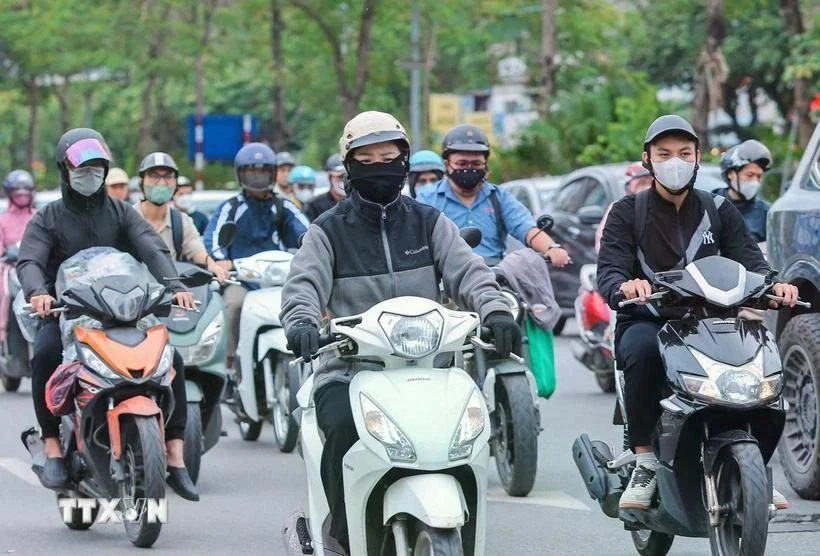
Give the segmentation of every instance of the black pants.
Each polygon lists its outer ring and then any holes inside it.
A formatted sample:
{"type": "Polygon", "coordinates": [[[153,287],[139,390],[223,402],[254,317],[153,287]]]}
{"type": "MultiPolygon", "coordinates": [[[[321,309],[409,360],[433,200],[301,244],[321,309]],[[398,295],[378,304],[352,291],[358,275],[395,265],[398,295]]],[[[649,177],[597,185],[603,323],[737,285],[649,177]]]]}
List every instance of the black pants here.
{"type": "Polygon", "coordinates": [[[330,534],[349,551],[348,530],[344,497],[343,472],[342,461],[345,454],[359,439],[353,418],[349,400],[349,383],[334,382],[321,387],[314,395],[317,423],[326,438],[321,463],[321,476],[332,519],[330,534]]]}
{"type": "Polygon", "coordinates": [[[650,445],[652,432],[662,412],[660,405],[666,383],[665,373],[657,341],[657,336],[662,324],[650,321],[628,321],[623,323],[619,322],[616,336],[615,349],[619,368],[624,371],[624,399],[631,447],[650,445]]]}
{"type": "MultiPolygon", "coordinates": [[[[58,318],[48,318],[41,322],[35,337],[32,365],[32,391],[35,413],[44,438],[58,438],[61,419],[51,414],[46,404],[45,395],[47,381],[62,362],[63,349],[58,318]]],[[[171,384],[176,407],[166,425],[165,430],[166,440],[183,439],[187,415],[187,402],[185,386],[184,364],[180,355],[175,352],[173,365],[176,375],[171,384]]]]}

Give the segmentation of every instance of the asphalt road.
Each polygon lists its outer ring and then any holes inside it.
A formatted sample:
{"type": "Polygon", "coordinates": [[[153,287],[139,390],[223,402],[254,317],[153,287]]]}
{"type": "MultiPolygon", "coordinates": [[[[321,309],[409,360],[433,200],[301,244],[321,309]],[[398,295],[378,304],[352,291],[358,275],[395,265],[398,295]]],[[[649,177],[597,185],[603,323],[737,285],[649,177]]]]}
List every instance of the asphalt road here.
{"type": "MultiPolygon", "coordinates": [[[[569,336],[557,340],[559,377],[557,391],[551,400],[542,401],[543,432],[540,438],[539,472],[535,490],[527,499],[509,499],[492,473],[487,555],[636,555],[630,536],[616,520],[605,517],[586,493],[570,455],[571,442],[581,431],[617,445],[621,431],[610,424],[614,397],[599,392],[591,375],[572,359],[569,336]]],[[[280,530],[289,513],[303,504],[304,475],[299,456],[278,453],[268,425],[258,443],[243,442],[226,412],[228,435],[204,458],[200,483],[201,502],[191,503],[169,494],[169,520],[152,552],[165,555],[210,554],[279,555],[284,553],[280,530]]],[[[63,525],[52,493],[41,487],[28,467],[27,455],[18,437],[34,420],[27,382],[20,393],[0,393],[0,554],[41,555],[74,555],[84,552],[110,555],[133,554],[137,551],[126,539],[121,525],[99,524],[84,532],[72,532],[63,525]]],[[[775,465],[775,484],[792,502],[791,508],[771,524],[767,554],[796,556],[820,553],[820,502],[800,501],[788,487],[779,466],[775,465]]],[[[708,553],[708,540],[677,538],[669,554],[699,556],[708,553]]],[[[575,328],[569,323],[567,333],[571,335],[575,328]]]]}

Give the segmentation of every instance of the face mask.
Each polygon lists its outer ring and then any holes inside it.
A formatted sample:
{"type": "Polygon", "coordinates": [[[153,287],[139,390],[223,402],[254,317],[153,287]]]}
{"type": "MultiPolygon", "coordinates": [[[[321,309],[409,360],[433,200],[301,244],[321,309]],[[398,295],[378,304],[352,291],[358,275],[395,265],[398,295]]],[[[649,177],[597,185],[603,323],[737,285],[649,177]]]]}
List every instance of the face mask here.
{"type": "Polygon", "coordinates": [[[12,204],[19,208],[26,208],[31,206],[33,197],[32,193],[28,191],[22,190],[23,191],[17,190],[19,191],[14,191],[10,194],[9,199],[12,204]]]}
{"type": "Polygon", "coordinates": [[[416,187],[414,191],[415,196],[418,196],[420,194],[430,190],[434,189],[434,183],[429,183],[424,185],[416,187]]]}
{"type": "Polygon", "coordinates": [[[747,200],[750,200],[754,198],[762,185],[760,181],[740,181],[738,185],[737,191],[741,196],[747,200]]]}
{"type": "Polygon", "coordinates": [[[342,198],[346,197],[346,193],[344,185],[344,180],[343,178],[336,182],[332,183],[332,190],[337,196],[342,198]]]}
{"type": "Polygon", "coordinates": [[[685,161],[677,157],[671,159],[663,162],[653,162],[652,166],[655,178],[663,186],[671,193],[676,194],[680,194],[684,192],[690,184],[694,175],[695,169],[695,163],[685,161]]]}
{"type": "Polygon", "coordinates": [[[462,188],[468,190],[472,190],[482,184],[486,176],[486,170],[482,170],[471,168],[465,168],[467,169],[452,170],[448,173],[448,177],[457,185],[462,188]]]}
{"type": "Polygon", "coordinates": [[[169,202],[173,196],[173,189],[164,185],[154,185],[156,186],[145,187],[145,198],[154,205],[163,205],[169,202]]]}
{"type": "Polygon", "coordinates": [[[304,188],[296,188],[295,193],[294,193],[297,200],[298,200],[302,203],[306,203],[312,200],[314,196],[312,189],[304,188]]]}
{"type": "Polygon", "coordinates": [[[188,212],[192,210],[193,206],[193,198],[192,194],[181,194],[174,198],[174,205],[180,210],[184,212],[188,212]]]}
{"type": "Polygon", "coordinates": [[[96,193],[102,187],[105,172],[105,168],[93,167],[81,167],[67,171],[69,174],[69,184],[72,189],[81,195],[89,197],[96,193]]]}
{"type": "Polygon", "coordinates": [[[386,205],[395,200],[398,196],[403,186],[408,169],[405,156],[401,155],[389,163],[378,163],[364,164],[352,159],[349,164],[349,171],[348,178],[352,187],[356,190],[363,199],[382,205],[386,205]]]}

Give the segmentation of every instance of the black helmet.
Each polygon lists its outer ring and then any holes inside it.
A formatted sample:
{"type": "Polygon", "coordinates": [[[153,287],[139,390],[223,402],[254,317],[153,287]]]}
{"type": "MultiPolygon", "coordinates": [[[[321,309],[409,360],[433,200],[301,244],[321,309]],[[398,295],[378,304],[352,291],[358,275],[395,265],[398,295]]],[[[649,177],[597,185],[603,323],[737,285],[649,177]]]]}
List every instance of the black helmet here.
{"type": "Polygon", "coordinates": [[[327,172],[340,173],[344,173],[345,170],[342,162],[341,157],[337,152],[328,157],[325,165],[325,169],[327,172]]]}
{"type": "Polygon", "coordinates": [[[751,163],[757,163],[761,168],[765,172],[772,163],[772,157],[768,148],[757,140],[748,140],[728,150],[724,155],[721,161],[721,174],[724,180],[729,184],[728,173],[731,170],[737,170],[751,163]]]}
{"type": "Polygon", "coordinates": [[[447,158],[451,152],[478,152],[483,153],[489,156],[490,152],[490,147],[488,139],[485,133],[479,127],[467,124],[463,124],[452,128],[445,136],[442,142],[442,157],[447,158]]]}
{"type": "Polygon", "coordinates": [[[694,129],[690,123],[682,117],[675,115],[665,115],[656,119],[649,127],[646,134],[644,145],[644,151],[648,153],[649,145],[653,143],[662,137],[671,134],[687,135],[693,139],[698,148],[699,141],[694,129]]]}
{"type": "Polygon", "coordinates": [[[169,154],[162,152],[155,152],[146,156],[141,162],[138,171],[139,176],[143,177],[148,170],[154,168],[168,168],[174,171],[178,176],[179,172],[178,167],[173,159],[169,154]]]}
{"type": "Polygon", "coordinates": [[[58,141],[56,152],[57,166],[66,177],[67,170],[66,161],[70,162],[73,167],[78,167],[93,160],[103,160],[107,175],[108,168],[112,158],[110,150],[101,134],[94,129],[86,128],[75,128],[63,134],[58,141]]]}

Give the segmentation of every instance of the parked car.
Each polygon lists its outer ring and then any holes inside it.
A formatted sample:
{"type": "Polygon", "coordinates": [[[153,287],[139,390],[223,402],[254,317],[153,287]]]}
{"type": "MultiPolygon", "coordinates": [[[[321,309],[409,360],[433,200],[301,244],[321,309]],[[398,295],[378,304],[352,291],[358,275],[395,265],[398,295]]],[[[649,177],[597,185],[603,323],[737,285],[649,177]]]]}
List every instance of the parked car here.
{"type": "Polygon", "coordinates": [[[196,209],[204,213],[210,218],[221,204],[228,199],[237,195],[240,190],[226,190],[211,190],[195,191],[193,194],[193,204],[196,209]]]}
{"type": "Polygon", "coordinates": [[[820,388],[820,124],[815,130],[788,189],[770,208],[767,221],[768,255],[771,266],[781,272],[779,277],[799,287],[801,299],[812,303],[811,309],[798,308],[778,310],[774,328],[783,362],[784,384],[783,397],[787,404],[786,422],[779,449],[783,469],[790,484],[797,494],[806,499],[820,500],[820,407],[818,403],[820,388]]]}
{"type": "MultiPolygon", "coordinates": [[[[555,295],[564,315],[555,330],[560,333],[566,318],[574,316],[574,303],[580,284],[579,270],[584,264],[597,264],[597,256],[594,246],[595,232],[609,204],[621,198],[625,192],[625,171],[630,163],[617,163],[587,167],[577,170],[562,178],[560,187],[545,211],[554,218],[554,226],[550,234],[553,239],[563,245],[571,256],[573,263],[561,269],[552,267],[551,274],[555,295]]],[[[702,164],[699,169],[695,187],[710,191],[724,187],[719,166],[712,164],[702,164]]]]}
{"type": "Polygon", "coordinates": [[[531,211],[533,215],[539,215],[543,213],[557,191],[561,183],[561,178],[556,176],[545,176],[529,178],[519,179],[503,183],[499,186],[510,192],[518,200],[531,211]]]}

